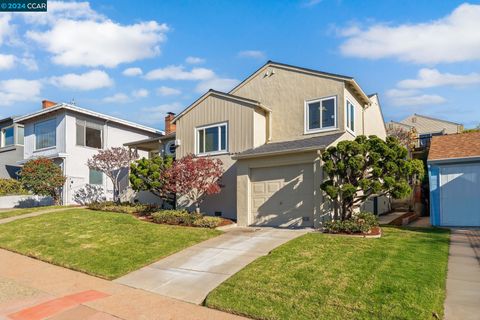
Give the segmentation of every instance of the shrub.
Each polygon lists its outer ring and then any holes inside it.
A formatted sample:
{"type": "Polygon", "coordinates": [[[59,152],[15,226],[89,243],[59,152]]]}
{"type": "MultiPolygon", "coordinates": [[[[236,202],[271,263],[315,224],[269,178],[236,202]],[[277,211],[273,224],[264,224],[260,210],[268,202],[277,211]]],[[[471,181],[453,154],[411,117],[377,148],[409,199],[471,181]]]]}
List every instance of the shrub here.
{"type": "Polygon", "coordinates": [[[195,220],[203,218],[198,214],[189,213],[184,210],[162,210],[152,214],[152,218],[155,223],[166,224],[177,225],[192,226],[195,220]]]}
{"type": "Polygon", "coordinates": [[[102,211],[122,213],[128,214],[141,215],[148,215],[152,212],[158,208],[156,206],[140,204],[134,204],[126,202],[122,203],[117,203],[109,201],[105,202],[93,202],[88,204],[88,208],[92,210],[97,210],[102,211]]]}
{"type": "Polygon", "coordinates": [[[204,216],[203,218],[197,219],[193,222],[194,227],[211,228],[215,228],[221,225],[224,220],[223,218],[218,217],[204,216]]]}
{"type": "Polygon", "coordinates": [[[0,178],[0,196],[11,195],[17,195],[28,194],[27,190],[24,189],[22,184],[20,181],[13,179],[8,179],[0,178]]]}
{"type": "Polygon", "coordinates": [[[333,233],[360,233],[365,234],[369,232],[373,227],[378,227],[378,221],[377,217],[373,214],[368,212],[362,212],[353,215],[351,218],[342,221],[338,220],[326,222],[324,227],[326,232],[333,233]]]}

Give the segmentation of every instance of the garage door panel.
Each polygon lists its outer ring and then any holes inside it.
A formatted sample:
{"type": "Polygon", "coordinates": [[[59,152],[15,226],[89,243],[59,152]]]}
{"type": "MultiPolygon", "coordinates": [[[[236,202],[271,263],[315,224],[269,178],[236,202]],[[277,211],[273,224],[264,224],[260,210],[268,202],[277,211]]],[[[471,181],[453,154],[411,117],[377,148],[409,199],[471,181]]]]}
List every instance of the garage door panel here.
{"type": "Polygon", "coordinates": [[[252,169],[251,173],[252,189],[252,208],[254,224],[258,225],[287,226],[312,226],[313,222],[313,167],[310,163],[301,165],[294,165],[269,168],[260,168],[252,169]]]}

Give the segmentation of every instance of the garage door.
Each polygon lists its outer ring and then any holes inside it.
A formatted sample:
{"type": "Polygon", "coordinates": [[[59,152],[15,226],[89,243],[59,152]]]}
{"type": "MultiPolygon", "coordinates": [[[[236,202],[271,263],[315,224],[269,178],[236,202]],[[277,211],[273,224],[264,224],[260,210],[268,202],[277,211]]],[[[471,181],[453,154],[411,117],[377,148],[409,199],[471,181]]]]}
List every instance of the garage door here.
{"type": "Polygon", "coordinates": [[[256,168],[251,170],[251,179],[252,183],[251,194],[251,201],[254,225],[259,225],[289,227],[313,226],[313,164],[303,164],[301,165],[294,165],[264,168],[256,168]]]}
{"type": "Polygon", "coordinates": [[[468,165],[457,165],[445,166],[440,169],[440,224],[446,226],[480,226],[480,164],[472,164],[468,165]]]}

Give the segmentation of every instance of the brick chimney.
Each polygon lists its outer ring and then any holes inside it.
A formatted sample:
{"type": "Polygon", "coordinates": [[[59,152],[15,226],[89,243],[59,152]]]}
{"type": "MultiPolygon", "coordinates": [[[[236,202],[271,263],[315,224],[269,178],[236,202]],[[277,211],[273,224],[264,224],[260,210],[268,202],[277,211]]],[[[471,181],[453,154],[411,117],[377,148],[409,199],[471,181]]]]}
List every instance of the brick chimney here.
{"type": "Polygon", "coordinates": [[[56,102],[51,101],[47,100],[43,100],[42,103],[42,109],[46,109],[51,107],[57,104],[56,102]]]}
{"type": "Polygon", "coordinates": [[[168,112],[166,117],[165,118],[165,134],[167,135],[176,131],[176,125],[172,123],[172,121],[175,117],[175,113],[171,112],[168,112]]]}

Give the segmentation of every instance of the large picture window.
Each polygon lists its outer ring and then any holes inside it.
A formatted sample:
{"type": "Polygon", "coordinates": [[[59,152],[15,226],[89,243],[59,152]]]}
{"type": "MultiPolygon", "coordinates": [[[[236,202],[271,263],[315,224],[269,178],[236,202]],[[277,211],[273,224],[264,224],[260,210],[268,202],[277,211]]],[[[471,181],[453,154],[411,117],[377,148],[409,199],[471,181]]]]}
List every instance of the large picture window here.
{"type": "Polygon", "coordinates": [[[196,129],[196,138],[197,144],[196,153],[199,154],[215,153],[226,152],[228,147],[227,139],[227,124],[225,123],[215,125],[202,127],[196,129]]]}
{"type": "Polygon", "coordinates": [[[0,136],[1,147],[5,147],[13,145],[15,143],[14,140],[14,128],[13,126],[11,127],[1,129],[1,138],[0,136]]]}
{"type": "Polygon", "coordinates": [[[45,121],[36,123],[34,127],[36,146],[36,150],[40,149],[52,147],[56,146],[56,119],[53,119],[45,121]]]}
{"type": "Polygon", "coordinates": [[[350,101],[346,100],[346,127],[352,132],[356,131],[355,130],[355,108],[353,104],[350,101]]]}
{"type": "Polygon", "coordinates": [[[103,132],[103,125],[94,123],[91,123],[84,120],[77,119],[76,124],[76,145],[83,146],[100,149],[102,148],[103,132]]]}
{"type": "Polygon", "coordinates": [[[336,113],[336,97],[330,97],[309,101],[307,101],[305,111],[306,116],[305,131],[310,132],[322,131],[322,130],[335,128],[337,124],[336,113]]]}

